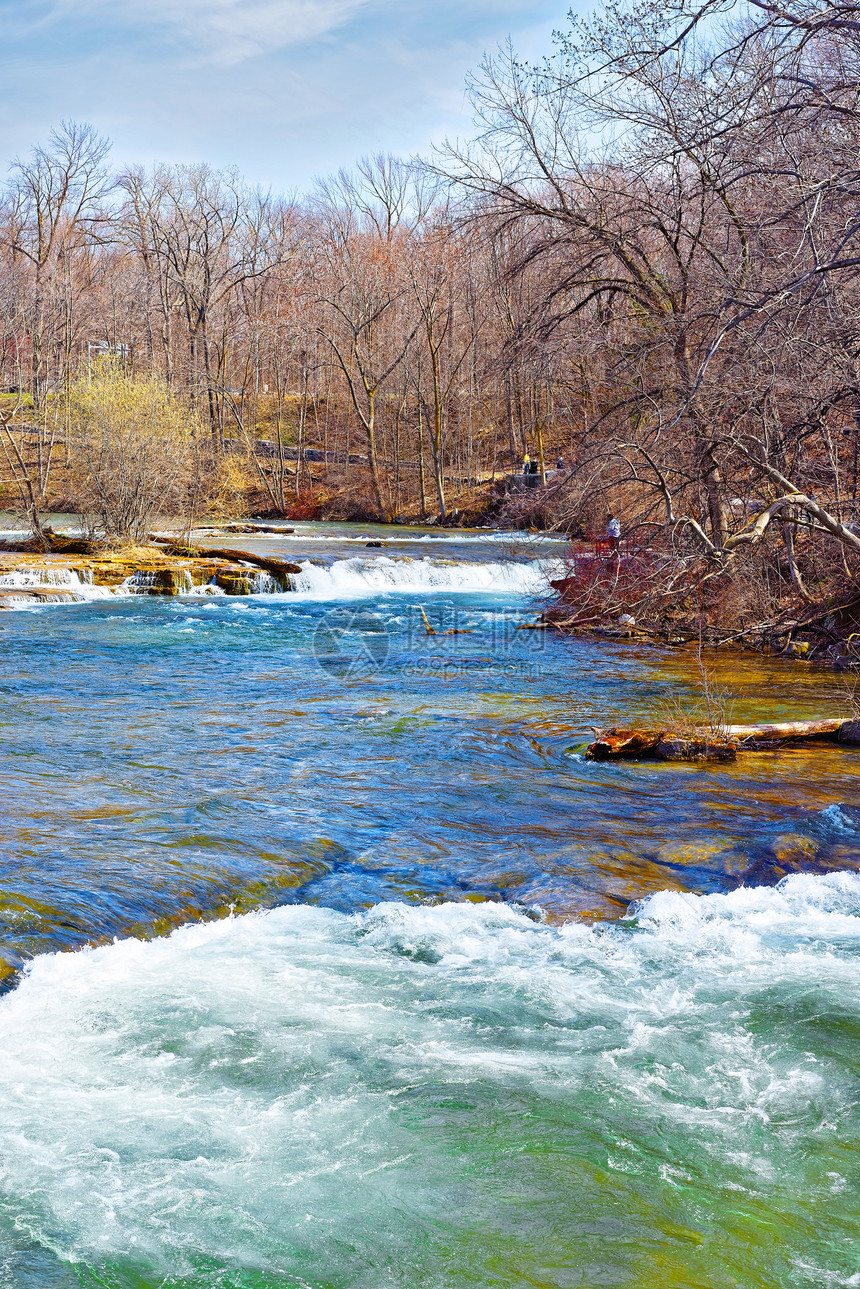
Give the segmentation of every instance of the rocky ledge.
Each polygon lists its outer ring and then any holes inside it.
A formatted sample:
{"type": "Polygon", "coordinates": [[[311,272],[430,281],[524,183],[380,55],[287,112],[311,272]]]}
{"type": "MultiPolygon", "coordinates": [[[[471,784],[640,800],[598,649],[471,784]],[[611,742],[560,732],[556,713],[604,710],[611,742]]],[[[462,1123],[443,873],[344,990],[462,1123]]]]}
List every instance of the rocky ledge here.
{"type": "Polygon", "coordinates": [[[245,551],[216,550],[171,544],[141,546],[115,551],[99,549],[80,539],[68,539],[52,533],[52,552],[38,552],[24,544],[17,548],[0,544],[0,609],[16,609],[37,603],[57,603],[88,600],[113,593],[156,596],[173,596],[196,593],[240,595],[291,590],[290,575],[301,572],[300,565],[245,551]]]}

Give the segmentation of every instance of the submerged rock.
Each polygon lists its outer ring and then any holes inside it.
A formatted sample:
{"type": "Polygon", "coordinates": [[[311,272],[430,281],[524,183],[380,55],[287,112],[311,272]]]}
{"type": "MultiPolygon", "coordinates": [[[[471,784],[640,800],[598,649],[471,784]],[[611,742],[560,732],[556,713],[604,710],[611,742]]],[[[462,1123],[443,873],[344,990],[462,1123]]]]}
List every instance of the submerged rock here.
{"type": "MultiPolygon", "coordinates": [[[[666,867],[674,870],[681,869],[701,869],[710,871],[720,875],[737,871],[747,863],[746,855],[737,856],[731,847],[726,847],[724,840],[698,841],[674,839],[664,842],[657,852],[655,857],[661,873],[665,872],[666,867]]],[[[680,889],[690,889],[686,878],[680,889]]],[[[661,886],[652,889],[663,889],[661,886]]]]}
{"type": "Polygon", "coordinates": [[[804,873],[824,874],[832,872],[857,872],[860,868],[860,859],[854,847],[821,845],[817,840],[798,833],[783,835],[773,840],[769,846],[751,862],[741,875],[742,884],[753,886],[772,885],[793,874],[804,873]]]}
{"type": "Polygon", "coordinates": [[[787,865],[791,864],[800,865],[807,864],[816,858],[819,848],[818,843],[812,837],[799,833],[791,833],[778,836],[771,841],[768,847],[769,853],[777,863],[787,865]]]}

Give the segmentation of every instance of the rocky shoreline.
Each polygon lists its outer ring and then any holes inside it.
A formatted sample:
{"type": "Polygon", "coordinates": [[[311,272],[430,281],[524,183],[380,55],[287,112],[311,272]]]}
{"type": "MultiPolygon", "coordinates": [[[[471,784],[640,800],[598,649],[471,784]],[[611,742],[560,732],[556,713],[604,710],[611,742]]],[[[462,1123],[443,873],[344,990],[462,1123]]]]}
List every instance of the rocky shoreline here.
{"type": "Polygon", "coordinates": [[[619,625],[607,623],[572,623],[564,619],[559,608],[549,608],[531,625],[532,629],[553,631],[566,636],[625,642],[647,648],[668,649],[705,649],[716,652],[757,654],[762,657],[807,662],[831,670],[855,670],[860,659],[860,646],[856,620],[847,623],[841,633],[830,631],[825,642],[811,638],[797,639],[792,636],[791,629],[805,624],[794,624],[769,636],[741,631],[727,636],[719,636],[710,628],[699,631],[692,626],[679,627],[669,624],[643,626],[633,621],[619,625]]]}

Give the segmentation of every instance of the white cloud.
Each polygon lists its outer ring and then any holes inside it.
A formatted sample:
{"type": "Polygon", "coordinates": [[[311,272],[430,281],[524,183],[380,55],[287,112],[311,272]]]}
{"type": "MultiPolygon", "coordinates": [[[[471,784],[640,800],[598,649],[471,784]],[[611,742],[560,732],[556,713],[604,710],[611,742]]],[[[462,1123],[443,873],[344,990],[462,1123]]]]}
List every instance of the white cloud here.
{"type": "Polygon", "coordinates": [[[380,150],[410,155],[446,135],[469,135],[473,125],[463,91],[465,73],[512,30],[520,52],[533,57],[549,47],[551,30],[571,0],[0,0],[0,72],[6,92],[0,122],[0,178],[7,160],[45,138],[51,127],[64,118],[89,122],[114,140],[114,165],[205,160],[217,166],[237,165],[250,181],[289,192],[306,190],[316,175],[352,165],[358,156],[380,150]]]}
{"type": "Polygon", "coordinates": [[[369,4],[372,0],[118,0],[56,0],[39,25],[72,20],[79,24],[84,17],[103,22],[115,30],[119,27],[180,43],[190,55],[220,65],[236,64],[257,55],[318,38],[332,32],[369,4]]]}

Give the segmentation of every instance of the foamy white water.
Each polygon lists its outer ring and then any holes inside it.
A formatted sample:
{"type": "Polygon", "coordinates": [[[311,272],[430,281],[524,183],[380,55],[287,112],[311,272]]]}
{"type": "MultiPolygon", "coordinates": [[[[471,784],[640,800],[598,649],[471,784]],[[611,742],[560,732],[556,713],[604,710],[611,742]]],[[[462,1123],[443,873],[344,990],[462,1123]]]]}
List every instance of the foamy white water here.
{"type": "MultiPolygon", "coordinates": [[[[410,593],[465,592],[536,595],[547,591],[549,578],[560,573],[562,561],[543,559],[525,562],[507,561],[477,562],[435,556],[415,557],[378,555],[340,559],[323,565],[310,560],[301,561],[302,572],[291,577],[293,589],[288,595],[321,600],[353,598],[382,593],[410,593]]],[[[22,594],[19,599],[21,608],[36,608],[45,603],[75,603],[146,594],[155,581],[155,573],[135,573],[115,587],[93,585],[91,573],[65,569],[35,568],[21,568],[0,574],[0,595],[8,602],[15,603],[15,591],[38,589],[46,593],[37,600],[22,594]]],[[[281,585],[266,571],[248,567],[248,578],[251,595],[281,595],[281,585]]],[[[213,583],[195,584],[187,571],[179,593],[181,597],[222,596],[222,589],[213,583]]]]}
{"type": "Polygon", "coordinates": [[[336,599],[382,593],[488,592],[523,594],[539,594],[547,589],[549,577],[556,575],[560,562],[549,560],[538,560],[522,563],[511,561],[469,562],[429,556],[419,559],[403,557],[378,556],[374,558],[357,557],[337,560],[325,565],[306,560],[301,563],[302,572],[291,577],[294,591],[310,598],[336,599]]]}
{"type": "Polygon", "coordinates": [[[76,570],[38,568],[22,568],[0,573],[0,596],[6,599],[14,598],[14,590],[39,589],[49,593],[53,591],[59,592],[56,602],[74,602],[89,601],[107,598],[116,593],[111,588],[94,585],[89,574],[80,575],[76,570]]]}
{"type": "MultiPolygon", "coordinates": [[[[37,608],[43,604],[69,604],[99,601],[147,594],[152,586],[156,584],[157,574],[150,572],[136,572],[114,587],[94,584],[91,571],[36,567],[31,569],[21,568],[0,574],[0,596],[7,603],[16,601],[15,592],[37,589],[45,593],[37,599],[21,593],[20,608],[37,608]]],[[[189,572],[185,572],[183,585],[179,595],[184,597],[223,596],[223,590],[213,583],[195,584],[189,572]]],[[[280,585],[267,572],[249,568],[248,575],[253,594],[268,594],[281,591],[280,585]]]]}
{"type": "Polygon", "coordinates": [[[285,1278],[252,1283],[446,1289],[450,1285],[748,1283],[718,1274],[749,1238],[743,1214],[767,1214],[773,1284],[852,1284],[850,1243],[832,1236],[848,1204],[856,1160],[845,1147],[856,1128],[857,1081],[824,1031],[804,1021],[837,1010],[853,1028],[859,1025],[860,877],[843,874],[786,879],[779,887],[710,896],[661,894],[643,902],[631,927],[548,927],[502,905],[379,906],[357,917],[302,905],[179,930],[168,938],[37,958],[17,991],[0,1001],[1,1211],[62,1262],[111,1270],[103,1284],[165,1283],[216,1286],[251,1283],[233,1272],[285,1278]],[[695,1279],[658,1278],[682,1256],[695,1279]],[[588,1262],[591,1230],[601,1232],[601,1263],[588,1262]],[[616,1278],[592,1278],[609,1264],[616,1278]],[[503,1259],[496,1274],[487,1247],[503,1259]]]}

